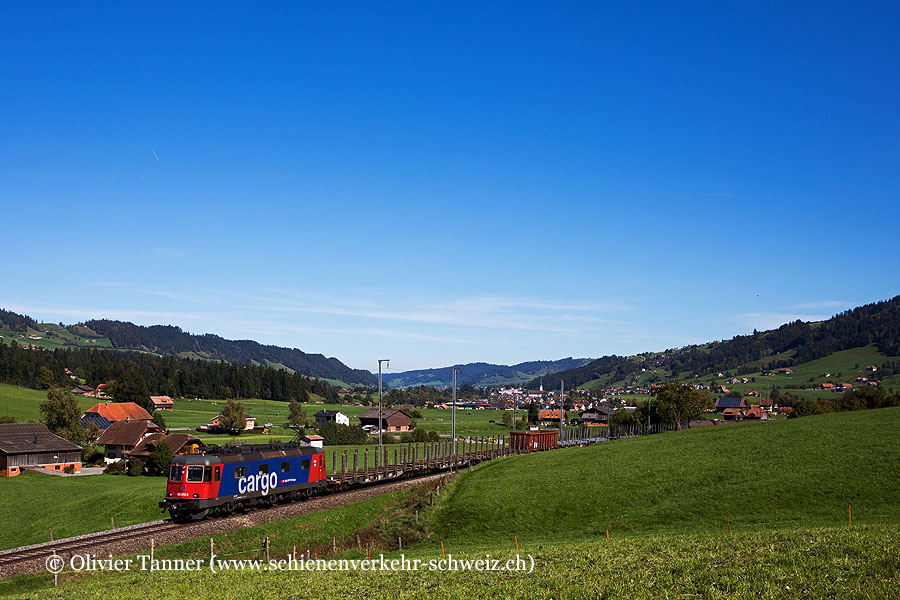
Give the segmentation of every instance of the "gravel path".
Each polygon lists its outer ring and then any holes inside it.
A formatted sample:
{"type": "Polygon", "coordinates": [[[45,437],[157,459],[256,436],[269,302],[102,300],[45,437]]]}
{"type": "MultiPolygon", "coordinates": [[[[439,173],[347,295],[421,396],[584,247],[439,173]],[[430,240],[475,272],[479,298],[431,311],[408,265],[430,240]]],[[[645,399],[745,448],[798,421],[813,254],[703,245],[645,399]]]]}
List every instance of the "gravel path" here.
{"type": "MultiPolygon", "coordinates": [[[[311,513],[334,508],[395,491],[410,489],[427,481],[446,476],[442,473],[413,479],[357,489],[346,492],[338,493],[236,515],[187,524],[179,528],[153,535],[156,547],[174,544],[201,537],[211,537],[221,533],[247,527],[251,527],[274,521],[288,519],[297,515],[311,513]]],[[[150,552],[150,537],[114,541],[94,546],[87,550],[79,550],[79,555],[88,552],[98,557],[118,556],[150,552]]],[[[39,558],[32,561],[27,561],[4,568],[0,574],[2,578],[28,573],[44,572],[46,558],[39,558]]],[[[59,554],[68,562],[70,554],[64,552],[59,554]]]]}

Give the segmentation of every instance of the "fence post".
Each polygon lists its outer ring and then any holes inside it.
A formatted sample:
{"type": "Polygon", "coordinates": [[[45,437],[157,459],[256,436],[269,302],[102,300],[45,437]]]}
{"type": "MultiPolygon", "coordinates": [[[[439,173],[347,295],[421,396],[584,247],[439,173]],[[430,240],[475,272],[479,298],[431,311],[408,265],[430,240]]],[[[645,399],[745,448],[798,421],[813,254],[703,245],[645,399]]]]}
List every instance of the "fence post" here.
{"type": "Polygon", "coordinates": [[[358,448],[355,448],[354,451],[353,465],[354,477],[354,482],[357,478],[358,470],[358,448]]]}
{"type": "Polygon", "coordinates": [[[367,446],[365,449],[364,472],[366,478],[368,477],[369,455],[369,449],[367,446]]]}

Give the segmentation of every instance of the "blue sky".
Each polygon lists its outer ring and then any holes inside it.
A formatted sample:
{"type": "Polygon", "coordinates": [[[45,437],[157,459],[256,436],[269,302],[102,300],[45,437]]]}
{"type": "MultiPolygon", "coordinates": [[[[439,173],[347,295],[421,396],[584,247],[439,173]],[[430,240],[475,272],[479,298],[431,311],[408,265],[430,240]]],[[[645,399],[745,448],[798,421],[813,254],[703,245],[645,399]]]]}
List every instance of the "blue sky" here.
{"type": "Polygon", "coordinates": [[[808,6],[644,3],[616,8],[595,3],[411,3],[281,4],[53,4],[30,10],[12,6],[0,16],[0,198],[6,245],[0,305],[44,320],[69,322],[107,317],[288,346],[337,357],[353,367],[373,369],[386,356],[395,371],[477,361],[500,363],[657,350],[741,334],[798,318],[815,319],[898,294],[900,157],[900,9],[896,3],[815,3],[808,6]]]}

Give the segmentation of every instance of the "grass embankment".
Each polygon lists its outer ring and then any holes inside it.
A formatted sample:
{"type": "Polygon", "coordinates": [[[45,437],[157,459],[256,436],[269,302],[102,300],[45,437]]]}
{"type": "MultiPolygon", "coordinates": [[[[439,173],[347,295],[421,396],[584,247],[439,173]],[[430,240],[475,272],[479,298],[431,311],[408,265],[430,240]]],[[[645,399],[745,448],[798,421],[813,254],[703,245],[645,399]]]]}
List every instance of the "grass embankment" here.
{"type": "Polygon", "coordinates": [[[837,526],[848,522],[848,505],[852,505],[854,523],[900,523],[900,444],[900,407],[820,416],[779,422],[739,424],[675,432],[529,456],[511,457],[462,474],[449,488],[436,523],[440,535],[463,545],[494,545],[516,533],[523,539],[546,542],[595,539],[609,529],[612,535],[675,533],[712,533],[726,530],[726,514],[734,531],[798,527],[837,526]]]}
{"type": "MultiPolygon", "coordinates": [[[[866,527],[851,531],[833,528],[765,533],[747,533],[719,537],[694,535],[641,538],[542,547],[522,546],[520,555],[534,557],[534,572],[421,571],[379,572],[228,572],[212,574],[206,569],[193,572],[131,572],[119,575],[90,574],[63,581],[57,589],[49,581],[39,588],[37,576],[25,581],[8,580],[8,594],[30,585],[32,589],[15,595],[20,598],[78,598],[108,600],[153,597],[161,600],[194,597],[200,589],[204,595],[225,600],[319,598],[465,599],[474,598],[572,598],[647,599],[664,598],[757,599],[832,598],[851,599],[894,598],[900,581],[900,560],[895,550],[900,541],[900,530],[895,525],[876,528],[866,527]]],[[[407,556],[427,561],[440,558],[440,550],[409,552],[407,556]]],[[[516,555],[504,547],[490,556],[505,562],[516,555]]],[[[0,594],[6,582],[0,582],[0,594]]],[[[485,557],[469,554],[469,558],[485,557]]]]}
{"type": "Polygon", "coordinates": [[[51,526],[55,540],[111,528],[111,516],[117,527],[166,518],[157,505],[165,492],[165,478],[159,478],[104,475],[80,477],[63,477],[25,471],[17,476],[0,480],[0,549],[4,549],[48,541],[51,526]]]}

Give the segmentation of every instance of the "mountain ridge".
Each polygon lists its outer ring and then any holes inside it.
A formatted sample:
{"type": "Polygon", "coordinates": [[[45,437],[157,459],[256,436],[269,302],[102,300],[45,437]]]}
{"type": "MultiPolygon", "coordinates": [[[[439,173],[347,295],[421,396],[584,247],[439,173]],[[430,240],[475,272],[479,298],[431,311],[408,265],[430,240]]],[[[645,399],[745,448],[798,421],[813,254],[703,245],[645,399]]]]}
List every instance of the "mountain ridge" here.
{"type": "MultiPolygon", "coordinates": [[[[307,376],[369,386],[377,384],[377,379],[368,371],[349,367],[336,358],[314,353],[307,353],[299,349],[262,344],[252,340],[229,340],[215,334],[191,334],[174,325],[162,325],[142,326],[130,322],[105,319],[94,319],[66,326],[65,330],[76,339],[97,338],[107,338],[113,350],[149,352],[165,356],[197,358],[204,360],[223,361],[241,364],[261,364],[271,366],[279,365],[307,376]]],[[[31,317],[0,309],[0,324],[12,331],[24,332],[30,328],[37,329],[39,324],[31,317]]]]}
{"type": "MultiPolygon", "coordinates": [[[[566,386],[577,387],[602,378],[612,381],[628,379],[648,368],[658,368],[668,371],[670,377],[692,379],[722,371],[733,371],[737,374],[748,373],[760,369],[787,368],[812,361],[837,352],[873,344],[887,356],[900,356],[900,295],[891,299],[867,304],[841,312],[824,321],[806,322],[799,320],[784,324],[775,329],[736,336],[730,339],[629,356],[608,355],[572,369],[551,374],[543,379],[545,387],[558,388],[560,379],[565,379],[566,386]]],[[[528,385],[536,385],[535,378],[528,385]]]]}
{"type": "Polygon", "coordinates": [[[494,385],[518,385],[528,381],[532,378],[580,366],[590,361],[590,358],[575,358],[570,357],[552,361],[528,361],[509,366],[480,362],[461,364],[438,368],[413,370],[383,375],[383,381],[391,388],[404,388],[422,385],[437,387],[446,387],[452,385],[452,368],[460,368],[457,378],[457,385],[489,386],[494,385]]]}

